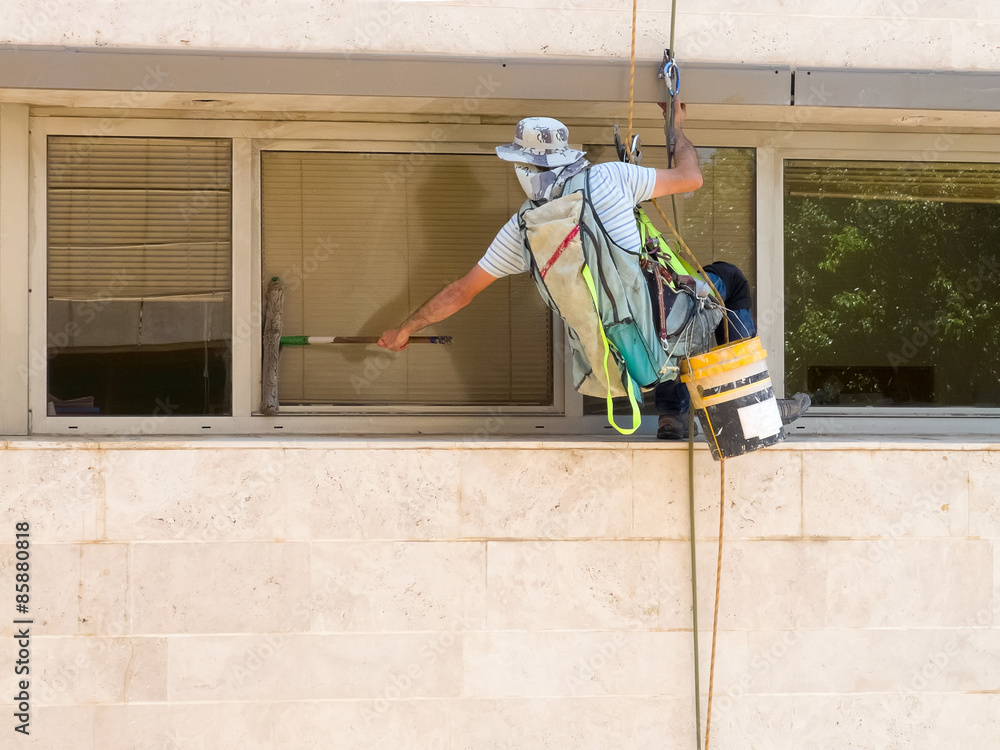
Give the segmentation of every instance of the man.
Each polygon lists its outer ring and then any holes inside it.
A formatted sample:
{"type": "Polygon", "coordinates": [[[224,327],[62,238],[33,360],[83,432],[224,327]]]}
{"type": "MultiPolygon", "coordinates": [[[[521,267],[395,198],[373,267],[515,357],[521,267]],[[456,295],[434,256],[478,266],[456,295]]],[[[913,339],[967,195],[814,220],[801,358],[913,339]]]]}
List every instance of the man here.
{"type": "MultiPolygon", "coordinates": [[[[702,178],[696,150],[681,130],[687,109],[678,102],[675,113],[675,166],[670,169],[654,169],[618,162],[590,165],[583,152],[569,148],[568,129],[560,122],[550,118],[526,118],[516,125],[514,142],[496,148],[499,158],[513,163],[519,182],[530,200],[543,201],[560,197],[565,182],[585,169],[590,168],[591,196],[600,220],[611,239],[624,248],[639,248],[640,238],[633,212],[635,204],[657,197],[694,191],[702,186],[702,178]]],[[[410,336],[425,327],[445,319],[466,306],[484,289],[500,277],[529,271],[522,248],[523,244],[516,213],[501,229],[481,260],[463,277],[447,286],[414,312],[398,327],[384,332],[378,343],[383,348],[398,351],[406,347],[410,336]]],[[[668,439],[687,438],[687,390],[679,381],[659,385],[656,392],[657,407],[660,418],[658,437],[668,439]]],[[[727,268],[708,269],[713,280],[735,293],[741,286],[731,272],[738,274],[744,288],[747,283],[734,265],[716,264],[727,268]],[[720,271],[732,277],[726,285],[720,271]]],[[[731,332],[730,338],[734,340],[745,336],[731,332]]]]}

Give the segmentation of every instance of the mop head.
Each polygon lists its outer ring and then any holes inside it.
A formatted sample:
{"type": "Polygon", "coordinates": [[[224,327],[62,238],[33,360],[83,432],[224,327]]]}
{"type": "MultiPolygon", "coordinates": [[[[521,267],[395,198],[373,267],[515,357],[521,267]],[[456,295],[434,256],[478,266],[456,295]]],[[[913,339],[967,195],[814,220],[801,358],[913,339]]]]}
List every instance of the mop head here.
{"type": "Polygon", "coordinates": [[[262,326],[262,374],[260,410],[262,414],[272,416],[278,413],[278,383],[282,312],[285,288],[278,277],[273,277],[266,290],[264,312],[262,326]]]}

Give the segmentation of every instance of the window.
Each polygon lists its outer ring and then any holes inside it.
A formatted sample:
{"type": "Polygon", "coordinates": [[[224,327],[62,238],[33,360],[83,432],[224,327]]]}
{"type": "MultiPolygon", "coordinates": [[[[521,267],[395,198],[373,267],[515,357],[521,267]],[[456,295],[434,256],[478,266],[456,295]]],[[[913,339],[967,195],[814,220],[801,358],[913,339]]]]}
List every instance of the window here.
{"type": "Polygon", "coordinates": [[[51,136],[48,141],[47,246],[48,414],[53,415],[222,415],[231,413],[230,363],[231,293],[231,147],[228,139],[133,138],[51,136]]]}
{"type": "Polygon", "coordinates": [[[809,391],[818,406],[994,407],[1000,405],[1000,314],[995,303],[1000,297],[1000,168],[994,164],[787,160],[784,169],[786,315],[785,356],[786,392],[809,391]]]}
{"type": "MultiPolygon", "coordinates": [[[[523,194],[509,166],[492,155],[265,151],[261,154],[263,279],[277,276],[286,280],[282,335],[376,335],[400,322],[407,314],[450,282],[465,274],[479,259],[501,226],[523,203],[523,194]]],[[[526,273],[494,282],[466,310],[420,333],[450,335],[455,340],[450,346],[413,344],[397,355],[371,346],[338,345],[282,348],[278,398],[283,407],[414,405],[422,406],[551,405],[553,400],[551,316],[526,273]]]]}

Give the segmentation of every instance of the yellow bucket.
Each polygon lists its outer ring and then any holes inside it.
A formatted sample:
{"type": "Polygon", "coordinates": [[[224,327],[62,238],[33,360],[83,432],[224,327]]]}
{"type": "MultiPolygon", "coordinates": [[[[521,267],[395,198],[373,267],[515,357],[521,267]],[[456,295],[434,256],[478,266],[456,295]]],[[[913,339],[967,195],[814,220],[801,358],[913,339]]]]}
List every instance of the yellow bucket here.
{"type": "Polygon", "coordinates": [[[758,336],[714,348],[704,354],[681,361],[681,379],[686,385],[715,459],[735,457],[775,444],[784,439],[780,415],[766,363],[766,353],[758,336]]]}

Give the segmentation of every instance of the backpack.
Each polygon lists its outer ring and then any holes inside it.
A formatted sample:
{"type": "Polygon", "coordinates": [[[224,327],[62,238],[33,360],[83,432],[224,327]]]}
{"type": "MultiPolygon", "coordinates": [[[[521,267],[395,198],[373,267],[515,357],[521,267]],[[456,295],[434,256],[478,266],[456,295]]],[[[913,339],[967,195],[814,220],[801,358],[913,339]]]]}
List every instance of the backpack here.
{"type": "Polygon", "coordinates": [[[609,423],[622,434],[632,434],[641,422],[638,404],[644,391],[678,377],[680,359],[709,350],[713,332],[723,316],[722,306],[707,296],[707,286],[697,273],[673,253],[640,207],[635,209],[642,242],[640,248],[622,248],[607,234],[591,199],[589,168],[568,180],[561,197],[542,203],[529,200],[519,209],[518,220],[526,261],[542,299],[566,322],[568,339],[572,352],[574,386],[581,394],[606,398],[609,423]],[[613,419],[613,397],[628,396],[633,416],[631,429],[619,427],[613,419]]]}

